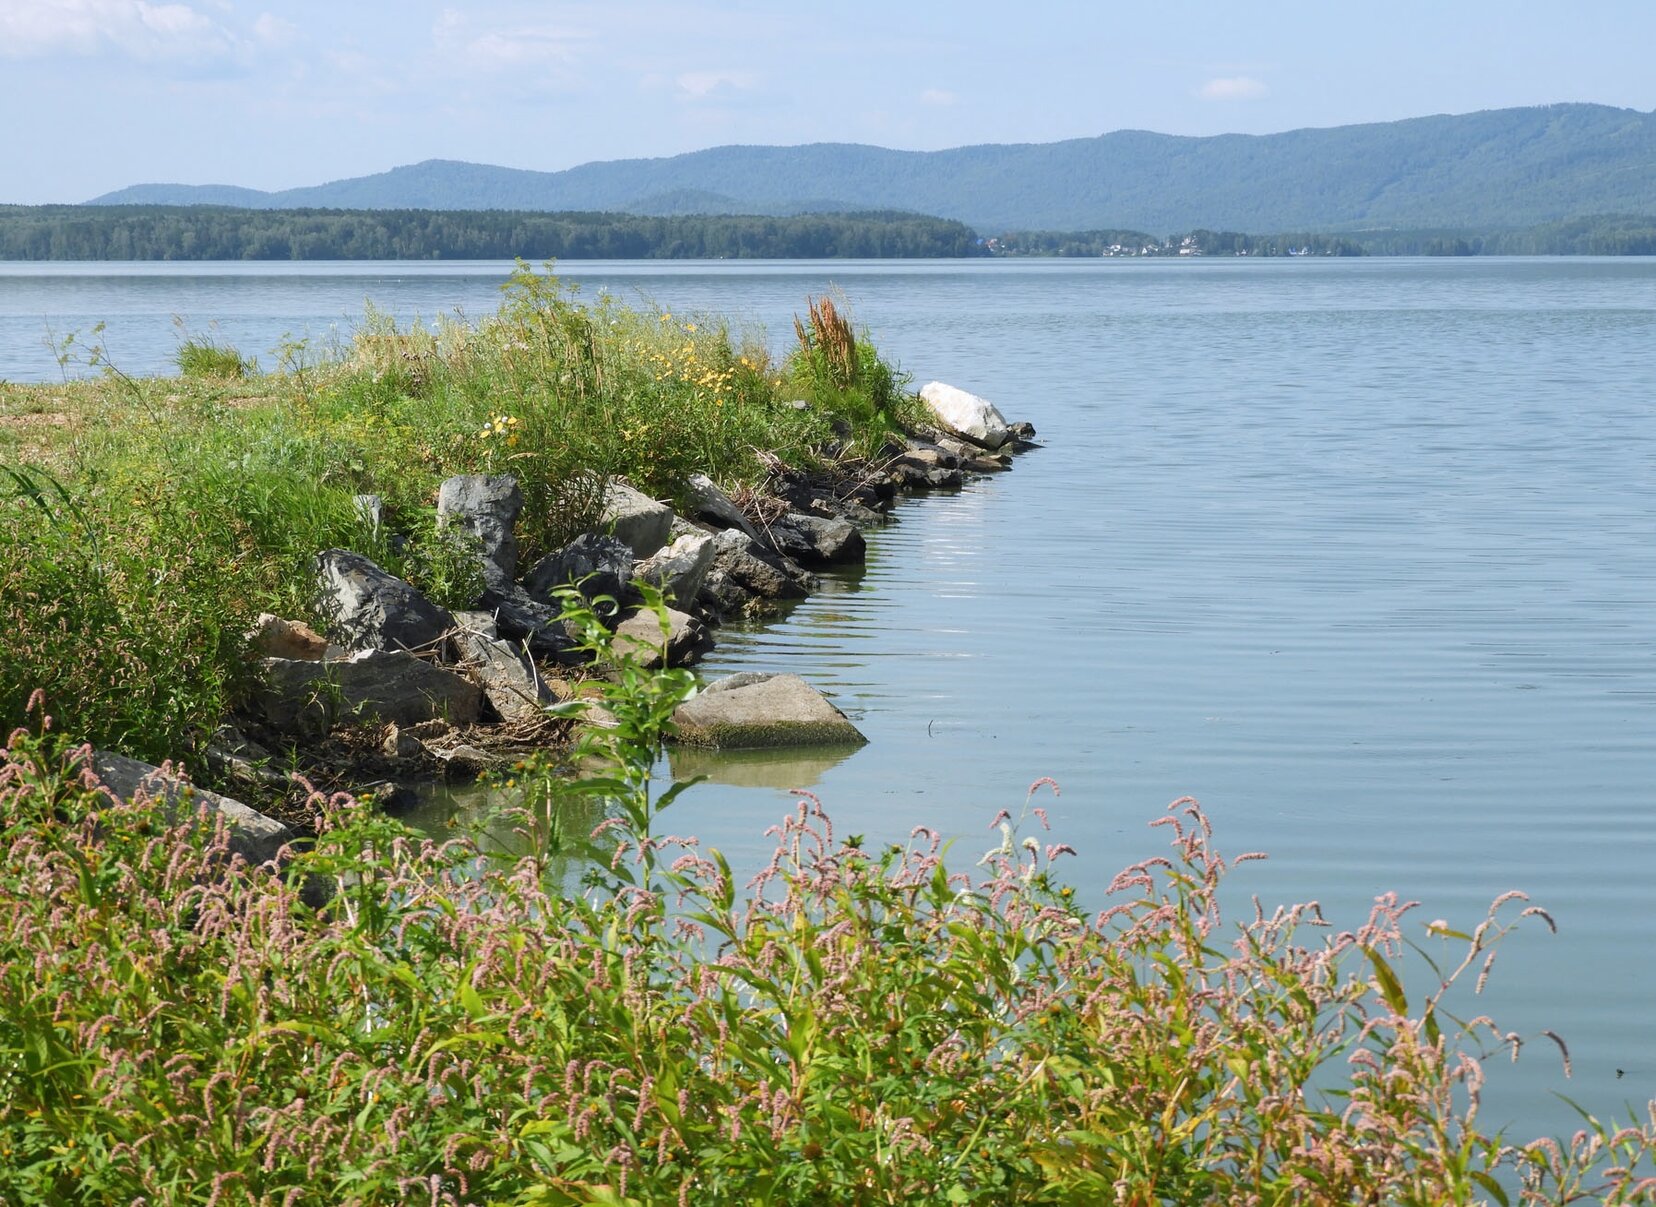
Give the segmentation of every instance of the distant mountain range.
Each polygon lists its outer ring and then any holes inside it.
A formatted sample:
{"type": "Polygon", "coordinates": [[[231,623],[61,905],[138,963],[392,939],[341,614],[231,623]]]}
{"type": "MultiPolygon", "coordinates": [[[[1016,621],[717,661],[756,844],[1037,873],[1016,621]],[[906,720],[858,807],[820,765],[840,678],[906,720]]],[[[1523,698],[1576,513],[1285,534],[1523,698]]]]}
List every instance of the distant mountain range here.
{"type": "Polygon", "coordinates": [[[962,220],[985,235],[1012,230],[1082,230],[1121,227],[1163,232],[1203,227],[1257,232],[1429,227],[1503,229],[1602,213],[1649,213],[1656,207],[1656,114],[1589,104],[1563,104],[1252,136],[1179,137],[1132,130],[1047,144],[986,144],[933,152],[908,152],[854,144],[720,147],[666,158],[594,162],[560,172],[540,172],[435,159],[363,177],[271,193],[230,186],[137,185],[95,198],[88,204],[209,205],[261,208],[613,211],[662,215],[696,213],[785,214],[838,211],[903,210],[962,220]]]}

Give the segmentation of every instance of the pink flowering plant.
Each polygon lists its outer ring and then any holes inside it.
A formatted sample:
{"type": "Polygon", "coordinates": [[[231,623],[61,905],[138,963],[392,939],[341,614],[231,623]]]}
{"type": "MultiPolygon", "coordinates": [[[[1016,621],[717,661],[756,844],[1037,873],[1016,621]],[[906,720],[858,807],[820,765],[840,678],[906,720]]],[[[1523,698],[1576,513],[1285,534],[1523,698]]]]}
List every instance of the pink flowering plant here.
{"type": "MultiPolygon", "coordinates": [[[[1085,911],[1057,872],[1070,848],[1047,840],[1034,788],[1023,819],[995,818],[998,843],[976,864],[950,867],[941,838],[928,828],[877,850],[841,834],[808,793],[775,827],[775,858],[744,885],[721,855],[658,825],[676,790],[653,796],[649,770],[689,678],[648,673],[608,650],[618,674],[601,701],[617,723],[583,752],[603,762],[567,787],[602,816],[585,848],[591,872],[584,891],[566,892],[544,849],[491,859],[470,841],[433,842],[345,796],[316,801],[325,821],[314,846],[259,869],[234,857],[214,816],[113,801],[41,713],[0,752],[0,1202],[247,1203],[1377,1203],[1651,1201],[1655,1120],[1526,1144],[1478,1130],[1484,1055],[1517,1043],[1487,1018],[1452,1019],[1445,995],[1468,974],[1480,981],[1511,927],[1551,921],[1512,896],[1469,933],[1434,922],[1428,933],[1461,950],[1424,995],[1407,993],[1399,973],[1408,905],[1385,897],[1356,930],[1335,930],[1311,907],[1264,910],[1226,928],[1218,900],[1227,862],[1197,804],[1179,800],[1157,822],[1170,847],[1117,876],[1103,912],[1085,911]]],[[[607,635],[575,616],[602,653],[607,635]]]]}

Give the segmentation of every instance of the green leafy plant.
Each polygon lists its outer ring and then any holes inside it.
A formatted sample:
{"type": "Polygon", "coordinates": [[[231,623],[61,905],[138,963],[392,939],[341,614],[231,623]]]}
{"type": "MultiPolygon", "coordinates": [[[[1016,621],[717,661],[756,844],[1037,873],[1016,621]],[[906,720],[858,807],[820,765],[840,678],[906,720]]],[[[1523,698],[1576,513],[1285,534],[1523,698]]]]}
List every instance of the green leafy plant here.
{"type": "Polygon", "coordinates": [[[1511,893],[1471,932],[1432,922],[1417,943],[1442,955],[1430,993],[1412,995],[1400,970],[1411,906],[1384,896],[1356,929],[1329,928],[1313,906],[1263,911],[1227,931],[1218,904],[1229,868],[1195,802],[1179,800],[1157,822],[1170,846],[1119,874],[1100,913],[1083,909],[1057,871],[1070,848],[1023,829],[1046,821],[1032,791],[1021,818],[995,817],[998,840],[976,865],[950,868],[940,836],[925,828],[877,849],[836,835],[829,813],[809,794],[775,827],[776,853],[743,890],[724,856],[656,825],[680,788],[657,792],[650,768],[686,679],[645,673],[614,652],[597,617],[572,610],[569,624],[615,670],[599,697],[614,726],[592,732],[565,800],[594,805],[585,891],[568,894],[541,851],[492,858],[468,842],[434,843],[344,796],[313,800],[323,820],[314,846],[260,871],[235,862],[211,812],[167,818],[147,801],[111,802],[85,776],[85,752],[54,738],[37,704],[0,756],[0,1195],[9,1201],[581,1203],[1377,1203],[1650,1201],[1656,1121],[1615,1127],[1590,1118],[1574,1140],[1521,1143],[1477,1128],[1484,1042],[1516,1043],[1484,1016],[1457,1023],[1447,1011],[1455,983],[1486,966],[1514,925],[1548,918],[1511,893]]]}

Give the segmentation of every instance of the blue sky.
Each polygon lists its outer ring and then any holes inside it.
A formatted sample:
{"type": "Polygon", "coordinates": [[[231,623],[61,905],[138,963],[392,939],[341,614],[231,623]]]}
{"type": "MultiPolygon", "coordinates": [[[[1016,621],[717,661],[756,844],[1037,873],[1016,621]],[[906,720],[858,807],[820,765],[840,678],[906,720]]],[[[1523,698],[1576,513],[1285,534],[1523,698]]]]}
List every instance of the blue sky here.
{"type": "Polygon", "coordinates": [[[598,159],[667,155],[725,143],[863,142],[917,150],[984,142],[1043,142],[1133,127],[1177,134],[1254,133],[1569,100],[1656,109],[1656,5],[1647,0],[1578,0],[1572,5],[1515,0],[1396,0],[1383,6],[1347,0],[1132,4],[900,0],[763,3],[758,0],[611,0],[597,3],[386,0],[0,0],[0,203],[76,202],[133,182],[170,181],[279,188],[324,182],[439,156],[551,171],[598,159]]]}

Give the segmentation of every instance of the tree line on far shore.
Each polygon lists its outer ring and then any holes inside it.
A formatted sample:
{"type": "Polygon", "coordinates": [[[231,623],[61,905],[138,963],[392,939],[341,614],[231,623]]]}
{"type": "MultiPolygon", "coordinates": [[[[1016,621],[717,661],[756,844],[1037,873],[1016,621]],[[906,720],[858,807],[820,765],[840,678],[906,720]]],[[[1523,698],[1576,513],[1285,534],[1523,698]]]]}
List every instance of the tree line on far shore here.
{"type": "Polygon", "coordinates": [[[958,221],[900,212],[818,213],[783,217],[711,215],[648,216],[617,213],[560,213],[513,211],[354,210],[257,210],[213,206],[0,206],[0,260],[138,260],[553,259],[880,258],[959,257],[988,254],[972,230],[958,221]]]}
{"type": "Polygon", "coordinates": [[[1081,257],[1471,255],[1656,255],[1656,216],[1595,215],[1502,232],[1452,229],[1282,233],[1267,235],[1200,229],[1164,237],[1137,230],[1014,231],[983,237],[960,221],[896,211],[792,215],[647,215],[573,212],[303,209],[263,210],[215,206],[0,206],[0,260],[177,261],[238,260],[471,260],[953,258],[992,256],[1081,257]]]}

